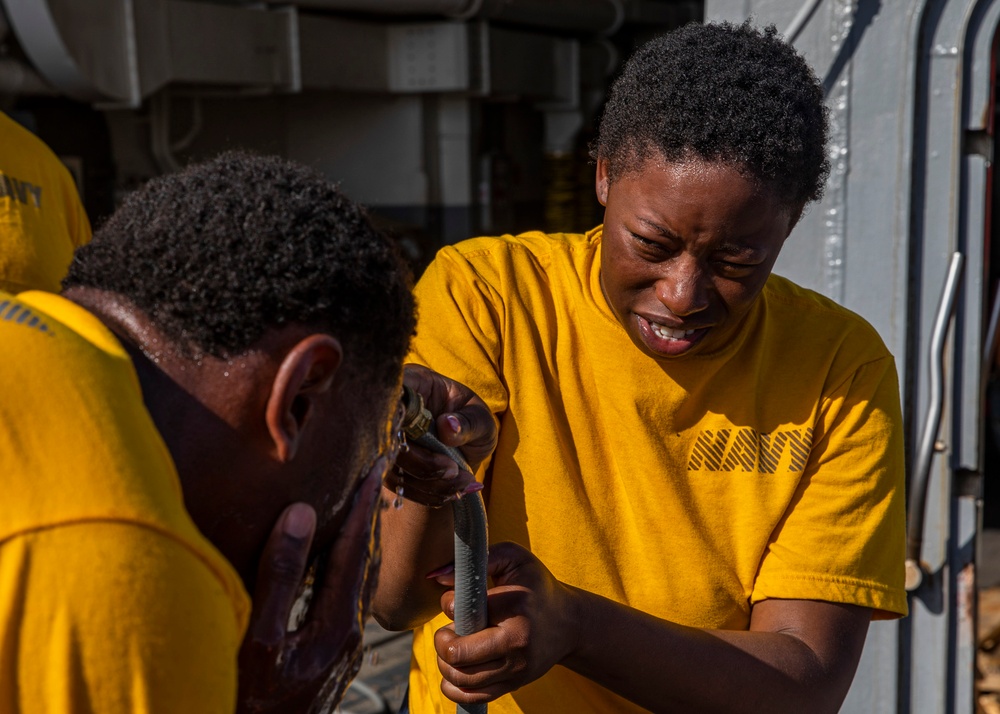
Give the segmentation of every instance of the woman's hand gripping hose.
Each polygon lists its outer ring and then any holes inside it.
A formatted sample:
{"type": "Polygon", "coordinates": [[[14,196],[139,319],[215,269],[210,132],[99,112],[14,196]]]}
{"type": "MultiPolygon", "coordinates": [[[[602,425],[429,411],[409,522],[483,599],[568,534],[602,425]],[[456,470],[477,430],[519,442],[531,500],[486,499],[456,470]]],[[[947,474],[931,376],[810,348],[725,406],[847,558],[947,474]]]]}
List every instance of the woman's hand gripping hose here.
{"type": "MultiPolygon", "coordinates": [[[[451,500],[454,520],[454,612],[455,632],[460,635],[467,635],[483,630],[487,624],[486,602],[487,598],[488,537],[485,507],[481,492],[466,492],[455,500],[451,500]]],[[[472,473],[472,469],[458,450],[443,443],[435,437],[433,416],[425,407],[421,394],[408,386],[404,386],[404,405],[406,409],[402,427],[408,441],[427,449],[448,456],[464,471],[472,473]]],[[[485,714],[488,705],[482,704],[458,705],[458,714],[485,714]]]]}

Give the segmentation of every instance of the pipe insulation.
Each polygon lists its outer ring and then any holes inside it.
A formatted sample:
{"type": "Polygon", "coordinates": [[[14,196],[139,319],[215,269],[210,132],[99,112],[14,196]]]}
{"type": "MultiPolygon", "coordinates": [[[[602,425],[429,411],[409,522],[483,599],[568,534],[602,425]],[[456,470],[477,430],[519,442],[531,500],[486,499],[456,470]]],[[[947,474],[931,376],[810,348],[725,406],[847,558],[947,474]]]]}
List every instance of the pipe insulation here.
{"type": "MultiPolygon", "coordinates": [[[[63,92],[79,99],[93,100],[103,98],[101,92],[77,63],[76,53],[66,44],[61,29],[68,26],[86,27],[86,23],[79,23],[73,15],[74,7],[63,4],[57,5],[55,14],[49,2],[24,0],[0,0],[5,17],[32,64],[51,84],[63,92]],[[57,11],[68,7],[68,21],[57,11]]],[[[94,15],[102,21],[107,19],[95,11],[94,15]]]]}
{"type": "MultiPolygon", "coordinates": [[[[34,69],[54,90],[80,100],[135,106],[170,84],[235,91],[296,92],[302,88],[397,93],[482,91],[502,95],[530,97],[535,101],[566,102],[576,97],[578,76],[568,84],[562,76],[577,71],[579,60],[565,49],[580,40],[564,36],[573,31],[598,41],[597,33],[614,31],[624,19],[623,0],[301,0],[300,5],[329,10],[365,10],[366,19],[316,12],[300,12],[296,4],[271,5],[177,0],[0,0],[0,6],[34,69]],[[414,20],[420,13],[437,13],[436,17],[414,20]],[[371,21],[372,13],[384,13],[380,21],[371,21]]],[[[597,54],[598,74],[606,59],[597,54]]]]}

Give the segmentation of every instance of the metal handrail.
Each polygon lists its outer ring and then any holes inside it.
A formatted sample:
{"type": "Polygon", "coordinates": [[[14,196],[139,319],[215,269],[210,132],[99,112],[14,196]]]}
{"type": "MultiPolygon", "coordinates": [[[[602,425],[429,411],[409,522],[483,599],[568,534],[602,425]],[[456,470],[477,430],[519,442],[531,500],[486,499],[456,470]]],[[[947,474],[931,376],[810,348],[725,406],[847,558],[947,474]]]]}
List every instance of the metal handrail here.
{"type": "Polygon", "coordinates": [[[949,325],[953,314],[956,294],[959,286],[964,258],[959,251],[952,254],[929,344],[929,399],[917,452],[911,485],[910,507],[908,515],[905,589],[911,592],[917,589],[923,581],[925,572],[921,559],[925,514],[931,464],[941,420],[944,394],[944,348],[949,325]]]}

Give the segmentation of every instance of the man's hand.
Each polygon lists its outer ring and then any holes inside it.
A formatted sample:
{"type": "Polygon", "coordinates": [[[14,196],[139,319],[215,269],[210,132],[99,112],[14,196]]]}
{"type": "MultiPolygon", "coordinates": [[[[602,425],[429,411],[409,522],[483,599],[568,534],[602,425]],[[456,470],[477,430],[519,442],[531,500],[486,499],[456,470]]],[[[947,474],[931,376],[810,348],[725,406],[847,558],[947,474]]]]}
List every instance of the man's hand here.
{"type": "Polygon", "coordinates": [[[294,632],[287,631],[291,611],[302,589],[309,551],[316,527],[316,514],[310,506],[299,502],[288,507],[280,517],[266,545],[260,561],[250,623],[239,655],[239,689],[238,710],[243,713],[328,711],[335,706],[360,667],[363,629],[379,570],[378,535],[380,485],[387,465],[381,458],[358,487],[351,512],[318,573],[307,615],[294,632]]]}
{"type": "MultiPolygon", "coordinates": [[[[422,396],[425,406],[434,416],[435,434],[437,439],[447,446],[459,448],[473,471],[492,454],[497,442],[497,426],[493,416],[483,401],[467,387],[421,366],[412,364],[405,367],[404,382],[422,396]]],[[[386,480],[386,486],[393,490],[402,485],[402,497],[422,504],[435,507],[442,506],[462,494],[478,489],[473,474],[461,470],[452,459],[411,443],[408,449],[397,457],[397,468],[392,469],[386,480]]]]}
{"type": "MultiPolygon", "coordinates": [[[[491,701],[537,679],[562,660],[575,646],[577,622],[573,614],[573,590],[556,580],[540,561],[524,548],[512,543],[500,543],[491,547],[489,571],[495,585],[488,593],[489,628],[463,637],[458,636],[451,625],[435,633],[435,646],[438,653],[438,665],[444,677],[442,692],[456,703],[468,704],[491,701]]],[[[450,617],[454,617],[454,592],[450,590],[441,597],[441,607],[450,617]]],[[[437,577],[439,584],[454,586],[454,577],[451,573],[437,577]]]]}

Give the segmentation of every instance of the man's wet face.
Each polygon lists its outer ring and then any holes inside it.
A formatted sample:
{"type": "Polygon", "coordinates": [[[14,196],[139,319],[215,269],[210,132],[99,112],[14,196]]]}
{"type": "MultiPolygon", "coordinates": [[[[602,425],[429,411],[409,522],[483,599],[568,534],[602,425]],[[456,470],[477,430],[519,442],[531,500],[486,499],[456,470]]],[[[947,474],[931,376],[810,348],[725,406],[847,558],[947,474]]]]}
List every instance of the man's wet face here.
{"type": "Polygon", "coordinates": [[[315,465],[307,487],[311,492],[310,500],[317,512],[317,531],[315,546],[321,548],[333,540],[353,503],[353,496],[359,484],[382,455],[392,455],[399,443],[395,436],[400,390],[400,385],[366,387],[360,384],[350,388],[350,393],[342,395],[341,406],[348,413],[337,415],[326,424],[327,439],[319,439],[309,457],[315,465]]]}
{"type": "Polygon", "coordinates": [[[772,190],[746,178],[729,165],[693,160],[677,163],[652,160],[609,183],[605,161],[598,161],[598,197],[605,206],[601,261],[601,285],[610,307],[638,348],[652,357],[665,358],[716,351],[732,339],[766,281],[797,213],[780,202],[772,190]]]}

